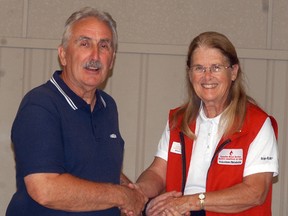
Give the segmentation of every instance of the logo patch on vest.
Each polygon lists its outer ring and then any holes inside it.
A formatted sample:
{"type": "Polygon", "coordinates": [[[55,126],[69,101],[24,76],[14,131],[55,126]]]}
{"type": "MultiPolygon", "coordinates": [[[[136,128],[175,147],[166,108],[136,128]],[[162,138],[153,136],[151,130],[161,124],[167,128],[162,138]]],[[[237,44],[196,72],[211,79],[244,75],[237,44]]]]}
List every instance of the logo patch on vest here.
{"type": "Polygon", "coordinates": [[[181,144],[178,142],[173,142],[171,147],[170,152],[178,154],[181,154],[181,144]]]}
{"type": "Polygon", "coordinates": [[[223,165],[241,165],[243,162],[243,150],[241,149],[224,149],[219,153],[218,158],[218,164],[223,165]]]}

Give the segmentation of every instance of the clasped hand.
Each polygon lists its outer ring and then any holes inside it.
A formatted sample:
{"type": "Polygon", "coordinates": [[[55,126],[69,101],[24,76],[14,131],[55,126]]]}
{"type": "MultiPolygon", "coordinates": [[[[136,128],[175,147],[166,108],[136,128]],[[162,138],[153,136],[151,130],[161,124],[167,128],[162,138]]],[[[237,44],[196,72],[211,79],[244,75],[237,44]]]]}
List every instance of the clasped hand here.
{"type": "Polygon", "coordinates": [[[183,197],[181,192],[171,191],[173,192],[168,192],[158,196],[149,202],[146,209],[146,215],[149,216],[157,216],[161,215],[170,216],[179,216],[183,215],[188,216],[190,215],[188,203],[187,203],[184,195],[183,197]]]}
{"type": "Polygon", "coordinates": [[[127,196],[127,201],[120,209],[122,214],[129,216],[135,216],[142,215],[142,211],[144,210],[144,207],[148,199],[137,185],[131,183],[126,186],[122,186],[127,188],[125,192],[127,196]]]}

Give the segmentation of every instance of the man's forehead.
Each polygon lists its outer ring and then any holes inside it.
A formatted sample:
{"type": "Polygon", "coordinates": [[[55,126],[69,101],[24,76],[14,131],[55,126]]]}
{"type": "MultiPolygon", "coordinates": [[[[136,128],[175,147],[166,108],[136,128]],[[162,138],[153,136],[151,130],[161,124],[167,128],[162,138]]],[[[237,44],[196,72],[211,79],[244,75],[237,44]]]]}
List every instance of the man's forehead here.
{"type": "Polygon", "coordinates": [[[86,17],[74,22],[72,26],[72,29],[76,29],[75,30],[79,29],[83,30],[88,29],[86,30],[91,29],[92,31],[92,29],[96,30],[97,29],[101,29],[101,31],[108,31],[106,32],[112,33],[112,30],[110,26],[106,22],[95,17],[86,17]]]}
{"type": "Polygon", "coordinates": [[[88,38],[95,39],[104,38],[112,40],[113,35],[112,32],[111,28],[106,23],[95,18],[89,19],[88,18],[86,19],[80,20],[75,23],[74,24],[71,29],[72,36],[78,38],[82,37],[83,38],[90,39],[88,38]]]}
{"type": "Polygon", "coordinates": [[[106,37],[100,38],[94,38],[89,36],[81,35],[75,38],[77,39],[74,40],[79,41],[89,41],[101,42],[103,41],[110,42],[113,40],[110,38],[104,38],[106,37]]]}

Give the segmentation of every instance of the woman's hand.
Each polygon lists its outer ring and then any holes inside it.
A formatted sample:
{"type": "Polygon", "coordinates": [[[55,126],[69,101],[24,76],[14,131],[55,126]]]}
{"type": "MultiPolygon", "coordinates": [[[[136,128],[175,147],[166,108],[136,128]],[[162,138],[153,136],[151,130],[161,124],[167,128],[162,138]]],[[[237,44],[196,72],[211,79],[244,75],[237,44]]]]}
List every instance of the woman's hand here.
{"type": "Polygon", "coordinates": [[[146,215],[150,216],[165,215],[170,215],[175,216],[182,215],[190,211],[187,211],[183,207],[186,206],[185,201],[187,199],[182,199],[183,197],[181,192],[171,191],[173,192],[168,192],[158,196],[149,202],[146,209],[146,215]],[[182,207],[179,206],[184,206],[182,207]]]}

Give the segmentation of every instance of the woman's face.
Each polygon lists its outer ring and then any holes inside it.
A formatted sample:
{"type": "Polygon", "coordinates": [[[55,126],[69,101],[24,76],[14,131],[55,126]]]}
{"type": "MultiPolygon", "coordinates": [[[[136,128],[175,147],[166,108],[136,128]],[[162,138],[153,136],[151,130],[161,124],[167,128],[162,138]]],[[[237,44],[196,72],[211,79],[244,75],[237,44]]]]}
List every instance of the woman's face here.
{"type": "Polygon", "coordinates": [[[229,63],[224,55],[218,49],[214,48],[202,47],[198,47],[194,52],[191,58],[192,65],[190,67],[189,73],[190,81],[196,93],[200,98],[203,102],[205,106],[213,106],[223,111],[225,108],[225,103],[228,96],[229,92],[232,82],[236,79],[238,71],[239,66],[237,64],[230,67],[229,63]],[[216,72],[217,68],[220,71],[216,72]]]}

